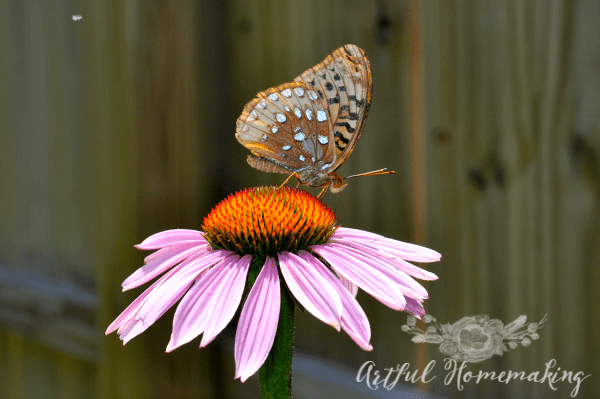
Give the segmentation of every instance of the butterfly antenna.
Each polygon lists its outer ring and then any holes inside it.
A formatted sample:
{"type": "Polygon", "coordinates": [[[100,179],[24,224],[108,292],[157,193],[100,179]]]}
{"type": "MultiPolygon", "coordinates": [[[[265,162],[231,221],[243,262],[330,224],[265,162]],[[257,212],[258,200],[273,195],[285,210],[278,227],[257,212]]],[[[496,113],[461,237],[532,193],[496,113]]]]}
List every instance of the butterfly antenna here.
{"type": "Polygon", "coordinates": [[[358,174],[342,178],[345,180],[345,179],[349,179],[354,177],[367,176],[377,175],[386,174],[393,174],[396,172],[394,171],[388,171],[387,168],[381,168],[383,169],[375,170],[375,171],[358,174]]]}

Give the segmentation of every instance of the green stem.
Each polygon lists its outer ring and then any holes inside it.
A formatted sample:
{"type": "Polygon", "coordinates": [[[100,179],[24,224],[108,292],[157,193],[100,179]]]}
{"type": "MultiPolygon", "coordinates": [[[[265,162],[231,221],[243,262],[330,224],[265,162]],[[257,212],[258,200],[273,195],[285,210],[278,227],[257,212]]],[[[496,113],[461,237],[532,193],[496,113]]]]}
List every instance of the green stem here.
{"type": "Polygon", "coordinates": [[[260,368],[259,373],[262,399],[268,399],[291,398],[292,384],[291,386],[292,370],[292,362],[294,330],[295,305],[281,278],[281,306],[277,330],[273,346],[265,362],[260,368]]]}

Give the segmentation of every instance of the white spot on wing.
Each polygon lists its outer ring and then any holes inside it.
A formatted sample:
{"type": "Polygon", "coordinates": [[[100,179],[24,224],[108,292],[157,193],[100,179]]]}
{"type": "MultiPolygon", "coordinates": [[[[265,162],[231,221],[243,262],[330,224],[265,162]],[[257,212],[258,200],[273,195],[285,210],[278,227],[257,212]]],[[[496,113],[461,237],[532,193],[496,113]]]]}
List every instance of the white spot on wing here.
{"type": "Polygon", "coordinates": [[[277,101],[278,99],[278,95],[277,93],[273,93],[268,96],[268,98],[272,101],[277,101]]]}
{"type": "Polygon", "coordinates": [[[286,121],[287,119],[285,115],[281,113],[277,113],[276,116],[276,120],[281,123],[287,122],[286,121]]]}
{"type": "Polygon", "coordinates": [[[300,109],[299,108],[295,108],[294,111],[295,115],[299,118],[303,117],[302,116],[302,113],[300,109]]]}
{"type": "Polygon", "coordinates": [[[249,129],[247,125],[244,125],[242,129],[242,133],[243,132],[249,131],[247,130],[249,129]]]}
{"type": "Polygon", "coordinates": [[[284,110],[287,112],[291,111],[290,110],[290,108],[286,106],[284,106],[284,110]]]}
{"type": "Polygon", "coordinates": [[[261,141],[265,142],[266,141],[268,136],[266,135],[268,134],[263,134],[262,139],[261,137],[261,141]]]}
{"type": "Polygon", "coordinates": [[[319,135],[318,138],[319,143],[321,143],[323,145],[328,144],[328,137],[326,136],[319,135]]]}
{"type": "Polygon", "coordinates": [[[278,132],[279,131],[279,127],[278,126],[274,126],[271,128],[271,132],[274,134],[278,132]]]}
{"type": "Polygon", "coordinates": [[[305,161],[305,157],[303,155],[299,155],[299,160],[303,162],[305,161]]]}
{"type": "Polygon", "coordinates": [[[330,164],[326,164],[321,167],[321,170],[324,170],[332,166],[334,164],[332,163],[328,163],[330,164]]]}
{"type": "Polygon", "coordinates": [[[281,93],[284,97],[289,98],[290,98],[292,94],[290,89],[288,88],[284,90],[281,93]]]}
{"type": "Polygon", "coordinates": [[[266,101],[263,99],[256,104],[256,108],[263,109],[267,108],[266,107],[266,101]]]}
{"type": "Polygon", "coordinates": [[[294,137],[295,140],[301,142],[305,140],[306,138],[305,134],[301,132],[299,132],[295,134],[294,137]]]}
{"type": "Polygon", "coordinates": [[[313,157],[315,156],[311,157],[312,162],[314,163],[315,161],[315,157],[313,157]]]}
{"type": "Polygon", "coordinates": [[[300,97],[304,96],[305,92],[303,91],[305,90],[299,87],[298,87],[294,89],[294,93],[298,96],[300,97]]]}
{"type": "Polygon", "coordinates": [[[327,116],[324,110],[318,110],[317,113],[317,119],[319,122],[323,122],[323,121],[327,120],[327,116]]]}
{"type": "Polygon", "coordinates": [[[306,116],[309,121],[312,121],[312,110],[310,109],[306,109],[305,112],[306,116]]]}
{"type": "Polygon", "coordinates": [[[281,148],[285,151],[287,151],[291,149],[291,146],[290,145],[286,145],[281,148]]]}
{"type": "Polygon", "coordinates": [[[316,92],[311,90],[311,91],[308,92],[308,98],[313,101],[317,100],[318,98],[318,96],[316,92]]]}

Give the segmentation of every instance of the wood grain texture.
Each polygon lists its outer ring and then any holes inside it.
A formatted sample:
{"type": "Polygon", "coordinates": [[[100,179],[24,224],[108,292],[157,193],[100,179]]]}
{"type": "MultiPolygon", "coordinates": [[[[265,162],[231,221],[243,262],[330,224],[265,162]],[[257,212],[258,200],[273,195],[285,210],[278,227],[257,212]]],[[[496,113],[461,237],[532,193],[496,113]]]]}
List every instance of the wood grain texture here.
{"type": "MultiPolygon", "coordinates": [[[[479,364],[483,371],[537,371],[553,357],[561,368],[593,375],[582,383],[579,398],[600,392],[597,333],[599,329],[600,225],[600,9],[596,0],[521,2],[446,1],[420,2],[417,14],[409,1],[257,1],[196,2],[180,1],[28,1],[0,2],[0,363],[0,386],[15,397],[250,397],[258,392],[256,376],[244,384],[234,381],[233,324],[206,348],[199,349],[197,340],[169,354],[164,353],[172,325],[172,311],[124,348],[115,336],[104,337],[105,328],[142,290],[122,294],[120,282],[142,264],[143,254],[131,247],[156,231],[174,228],[200,228],[203,216],[227,194],[245,187],[281,183],[284,176],[256,171],[246,164],[247,150],[235,140],[235,122],[245,104],[259,91],[290,80],[348,42],[364,49],[373,69],[373,94],[369,116],[359,144],[339,172],[343,176],[387,167],[397,174],[356,179],[338,196],[327,194],[324,200],[335,210],[341,225],[427,245],[443,254],[442,263],[423,265],[441,278],[425,284],[430,296],[424,307],[442,323],[452,323],[467,315],[485,314],[508,323],[523,313],[533,322],[549,314],[539,340],[479,364]]],[[[373,352],[363,352],[350,340],[306,313],[297,315],[296,347],[356,370],[368,359],[383,367],[438,360],[439,377],[424,388],[449,397],[566,397],[573,386],[559,383],[556,393],[543,384],[489,382],[469,385],[460,393],[442,384],[442,356],[432,344],[424,351],[399,329],[407,319],[361,292],[357,296],[371,322],[373,352]]],[[[325,382],[311,384],[311,395],[325,382]]],[[[297,386],[297,398],[306,392],[297,386]]]]}

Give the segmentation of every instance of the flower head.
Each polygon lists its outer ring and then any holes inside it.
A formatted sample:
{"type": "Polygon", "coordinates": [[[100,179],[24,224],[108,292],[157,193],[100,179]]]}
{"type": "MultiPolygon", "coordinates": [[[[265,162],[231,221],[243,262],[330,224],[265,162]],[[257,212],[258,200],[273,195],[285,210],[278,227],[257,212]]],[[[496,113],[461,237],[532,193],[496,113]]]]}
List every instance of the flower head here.
{"type": "Polygon", "coordinates": [[[168,352],[203,334],[200,347],[206,346],[226,327],[240,305],[246,288],[248,293],[241,312],[235,339],[236,376],[244,381],[258,370],[265,360],[273,344],[280,310],[281,283],[285,284],[298,303],[319,319],[338,330],[343,329],[363,350],[371,350],[369,321],[355,298],[359,287],[387,306],[419,317],[425,314],[422,303],[428,297],[425,289],[413,279],[436,280],[435,275],[409,263],[438,261],[442,255],[430,249],[394,240],[372,233],[338,226],[334,213],[313,196],[303,191],[286,187],[279,189],[269,187],[248,189],[229,196],[214,208],[204,220],[202,232],[191,230],[170,230],[152,235],[135,247],[145,250],[158,250],[146,258],[144,265],[123,282],[124,291],[136,287],[163,275],[136,299],[107,329],[107,334],[116,330],[125,343],[144,331],[178,301],[168,352]],[[258,275],[252,285],[247,284],[248,272],[255,267],[258,275]]]}

